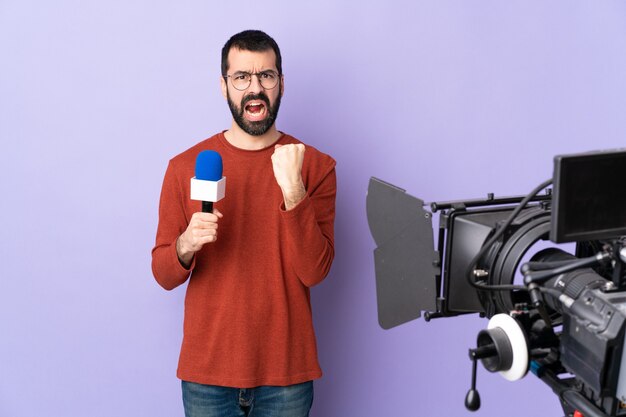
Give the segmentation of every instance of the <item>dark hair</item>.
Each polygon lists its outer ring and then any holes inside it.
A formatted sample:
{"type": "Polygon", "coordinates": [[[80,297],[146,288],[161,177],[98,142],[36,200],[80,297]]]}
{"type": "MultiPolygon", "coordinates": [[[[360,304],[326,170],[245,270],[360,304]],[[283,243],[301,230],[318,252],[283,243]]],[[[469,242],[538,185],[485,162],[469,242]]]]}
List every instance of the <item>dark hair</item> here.
{"type": "Polygon", "coordinates": [[[257,52],[263,52],[271,49],[275,52],[276,58],[276,67],[279,73],[282,74],[282,60],[279,47],[273,38],[272,38],[264,32],[259,30],[246,30],[232,36],[226,43],[222,49],[222,57],[221,66],[222,76],[226,76],[228,69],[228,55],[231,49],[236,48],[242,50],[257,52]]]}

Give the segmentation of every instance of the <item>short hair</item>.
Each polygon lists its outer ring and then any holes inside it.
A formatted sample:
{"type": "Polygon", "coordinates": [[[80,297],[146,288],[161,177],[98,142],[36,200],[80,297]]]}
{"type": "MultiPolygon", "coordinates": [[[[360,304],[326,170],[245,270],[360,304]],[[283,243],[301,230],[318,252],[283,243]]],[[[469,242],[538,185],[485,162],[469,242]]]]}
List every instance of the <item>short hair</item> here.
{"type": "Polygon", "coordinates": [[[229,68],[228,59],[228,55],[231,49],[235,48],[242,50],[257,52],[263,52],[272,49],[276,56],[276,67],[279,73],[282,74],[282,60],[279,48],[275,40],[264,32],[259,30],[246,30],[232,36],[226,43],[222,49],[222,57],[221,66],[222,76],[226,76],[229,68]]]}

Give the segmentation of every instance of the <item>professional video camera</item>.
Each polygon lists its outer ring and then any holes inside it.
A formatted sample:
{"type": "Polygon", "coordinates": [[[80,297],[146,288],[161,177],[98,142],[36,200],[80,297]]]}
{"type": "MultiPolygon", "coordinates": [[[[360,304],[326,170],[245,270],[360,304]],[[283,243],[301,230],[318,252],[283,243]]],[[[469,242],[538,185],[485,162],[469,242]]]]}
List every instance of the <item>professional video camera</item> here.
{"type": "Polygon", "coordinates": [[[557,393],[566,416],[602,417],[626,415],[626,357],[624,353],[626,322],[626,212],[626,149],[554,157],[553,179],[540,184],[527,196],[497,198],[491,194],[485,199],[426,203],[399,188],[374,178],[370,180],[367,198],[367,213],[370,230],[377,245],[374,253],[379,324],[387,329],[420,317],[423,310],[426,320],[475,313],[490,319],[487,328],[478,333],[476,348],[468,350],[473,363],[472,384],[464,403],[470,411],[480,408],[480,399],[476,390],[476,364],[479,359],[485,368],[513,381],[523,378],[529,369],[557,393]],[[555,243],[576,242],[574,255],[558,247],[550,247],[531,253],[549,239],[555,243]],[[438,241],[435,249],[432,220],[435,213],[439,214],[438,241]],[[516,273],[521,262],[521,275],[516,273]]]}

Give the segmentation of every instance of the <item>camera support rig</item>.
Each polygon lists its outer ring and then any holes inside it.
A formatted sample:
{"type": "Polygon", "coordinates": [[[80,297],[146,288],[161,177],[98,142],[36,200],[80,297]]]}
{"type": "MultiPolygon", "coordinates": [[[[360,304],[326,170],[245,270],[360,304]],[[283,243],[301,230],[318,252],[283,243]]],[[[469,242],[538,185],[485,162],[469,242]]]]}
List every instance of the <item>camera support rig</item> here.
{"type": "Polygon", "coordinates": [[[379,320],[381,327],[387,329],[419,317],[423,310],[426,320],[475,313],[490,319],[488,327],[477,335],[477,347],[468,351],[473,362],[472,387],[466,397],[466,407],[473,411],[481,405],[476,388],[476,365],[479,359],[486,369],[510,380],[520,379],[530,370],[554,390],[568,416],[601,417],[626,415],[626,366],[622,362],[626,329],[625,241],[620,237],[626,235],[626,185],[618,173],[626,173],[626,149],[555,157],[554,178],[541,184],[527,196],[496,198],[491,194],[485,199],[453,201],[426,204],[397,187],[375,178],[370,179],[367,200],[368,223],[377,246],[374,252],[379,320]],[[549,239],[556,243],[576,242],[575,256],[554,247],[539,251],[522,268],[524,285],[514,285],[514,277],[523,257],[536,242],[549,239]],[[439,211],[438,245],[434,247],[432,218],[439,211]],[[538,195],[554,181],[553,193],[538,195]]]}

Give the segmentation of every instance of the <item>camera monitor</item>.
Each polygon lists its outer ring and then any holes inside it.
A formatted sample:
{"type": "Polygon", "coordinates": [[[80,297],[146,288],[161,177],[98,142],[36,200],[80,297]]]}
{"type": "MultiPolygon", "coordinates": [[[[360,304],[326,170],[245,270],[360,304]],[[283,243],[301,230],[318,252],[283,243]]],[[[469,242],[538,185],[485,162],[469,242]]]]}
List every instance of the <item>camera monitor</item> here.
{"type": "Polygon", "coordinates": [[[556,243],[613,238],[626,235],[626,149],[568,155],[562,155],[554,157],[553,196],[550,239],[556,243]]]}

